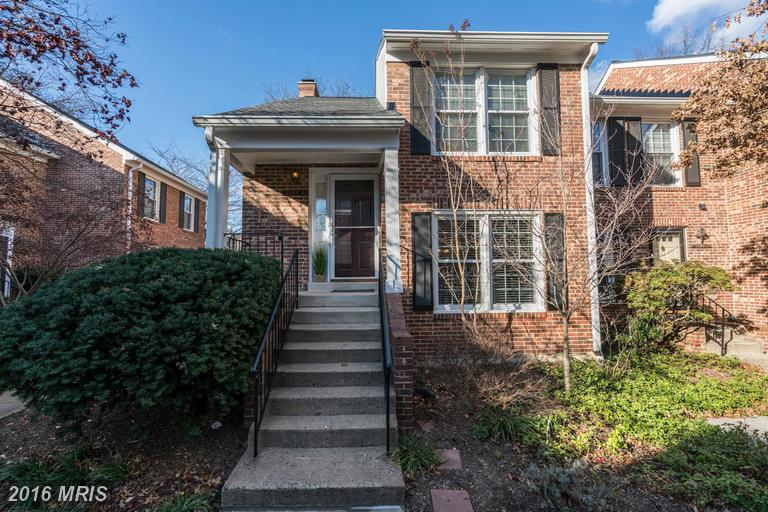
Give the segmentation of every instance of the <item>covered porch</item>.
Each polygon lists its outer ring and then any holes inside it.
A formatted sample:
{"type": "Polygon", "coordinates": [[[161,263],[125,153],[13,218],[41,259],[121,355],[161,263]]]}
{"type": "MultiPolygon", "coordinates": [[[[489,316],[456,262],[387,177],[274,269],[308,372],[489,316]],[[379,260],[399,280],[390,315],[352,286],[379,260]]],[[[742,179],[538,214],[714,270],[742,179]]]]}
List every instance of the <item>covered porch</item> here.
{"type": "Polygon", "coordinates": [[[241,237],[246,242],[282,235],[287,254],[298,249],[301,286],[316,290],[347,286],[351,283],[377,280],[383,270],[388,292],[402,291],[401,268],[398,148],[400,131],[405,121],[396,111],[383,108],[375,98],[324,98],[311,95],[208,116],[196,116],[193,123],[205,129],[205,139],[211,151],[207,214],[206,247],[221,248],[225,246],[229,180],[232,167],[243,176],[243,226],[241,237]],[[326,264],[314,269],[312,253],[325,256],[326,264]],[[384,264],[380,263],[382,254],[386,256],[384,264]]]}

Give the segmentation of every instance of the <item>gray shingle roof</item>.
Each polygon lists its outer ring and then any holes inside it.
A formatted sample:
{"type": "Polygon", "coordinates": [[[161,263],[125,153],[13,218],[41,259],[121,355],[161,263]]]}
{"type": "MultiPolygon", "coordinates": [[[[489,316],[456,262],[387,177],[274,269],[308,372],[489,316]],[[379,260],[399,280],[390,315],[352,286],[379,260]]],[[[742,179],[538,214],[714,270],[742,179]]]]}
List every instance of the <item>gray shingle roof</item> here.
{"type": "Polygon", "coordinates": [[[396,111],[384,109],[376,98],[368,97],[303,97],[271,102],[237,109],[216,114],[214,116],[264,116],[268,117],[297,116],[307,117],[318,116],[350,116],[354,117],[389,116],[394,118],[401,117],[396,111]]]}

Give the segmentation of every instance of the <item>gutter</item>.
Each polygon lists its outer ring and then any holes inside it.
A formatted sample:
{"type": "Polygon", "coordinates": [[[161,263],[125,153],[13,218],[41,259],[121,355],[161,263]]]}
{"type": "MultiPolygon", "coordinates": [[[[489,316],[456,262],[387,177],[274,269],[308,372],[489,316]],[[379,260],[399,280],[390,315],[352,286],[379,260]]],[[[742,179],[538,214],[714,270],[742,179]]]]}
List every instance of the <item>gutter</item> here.
{"type": "Polygon", "coordinates": [[[401,116],[382,116],[361,118],[356,116],[314,116],[310,117],[300,116],[250,116],[246,115],[230,116],[213,116],[193,116],[193,124],[198,127],[217,126],[264,127],[277,127],[281,126],[294,127],[301,127],[370,128],[401,128],[405,122],[401,116]]]}
{"type": "Polygon", "coordinates": [[[586,157],[592,154],[592,127],[590,106],[589,81],[589,67],[598,53],[598,43],[592,43],[580,71],[580,78],[582,109],[583,139],[585,164],[585,183],[586,187],[585,202],[587,217],[588,262],[590,285],[590,302],[593,351],[598,357],[602,357],[600,328],[601,324],[598,282],[597,275],[598,271],[597,250],[597,234],[596,216],[594,206],[594,187],[592,163],[592,159],[586,157]]]}
{"type": "Polygon", "coordinates": [[[132,229],[132,219],[133,207],[132,203],[133,195],[133,172],[142,168],[142,164],[140,163],[134,167],[129,167],[127,175],[128,183],[128,188],[127,192],[128,200],[126,227],[126,239],[125,252],[130,254],[132,229]]]}

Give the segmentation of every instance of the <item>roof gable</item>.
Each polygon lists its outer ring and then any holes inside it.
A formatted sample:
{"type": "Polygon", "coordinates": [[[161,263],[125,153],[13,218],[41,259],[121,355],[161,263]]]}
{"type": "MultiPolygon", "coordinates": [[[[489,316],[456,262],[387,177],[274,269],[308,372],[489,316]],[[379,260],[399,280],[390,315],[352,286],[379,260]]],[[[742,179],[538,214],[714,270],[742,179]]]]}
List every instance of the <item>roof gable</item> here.
{"type": "Polygon", "coordinates": [[[700,57],[612,63],[602,80],[596,93],[600,95],[611,96],[654,97],[686,97],[696,90],[700,83],[721,64],[716,56],[702,56],[700,57]]]}

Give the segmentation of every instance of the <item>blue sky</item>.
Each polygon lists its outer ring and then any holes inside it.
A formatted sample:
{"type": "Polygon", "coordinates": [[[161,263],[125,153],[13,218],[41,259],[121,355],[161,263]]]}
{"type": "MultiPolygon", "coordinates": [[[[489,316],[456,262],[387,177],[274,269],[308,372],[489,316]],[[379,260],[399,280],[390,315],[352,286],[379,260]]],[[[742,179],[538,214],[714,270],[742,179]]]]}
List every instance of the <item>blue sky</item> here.
{"type": "Polygon", "coordinates": [[[292,88],[305,75],[328,81],[340,79],[350,81],[361,94],[373,95],[374,59],[382,28],[445,29],[451,22],[458,26],[464,18],[470,19],[472,30],[547,31],[609,31],[609,43],[603,46],[593,67],[599,74],[609,61],[633,59],[633,48],[653,45],[653,41],[670,38],[683,21],[695,28],[707,27],[711,18],[745,4],[747,0],[566,0],[508,1],[405,0],[333,2],[294,0],[244,1],[101,0],[90,8],[98,15],[116,17],[115,29],[128,34],[128,46],[118,50],[125,67],[137,77],[141,87],[127,92],[134,103],[130,123],[117,134],[122,142],[151,157],[150,144],[161,146],[173,144],[190,155],[202,155],[207,151],[201,130],[191,124],[191,115],[215,113],[264,101],[264,87],[286,85],[292,88]]]}

